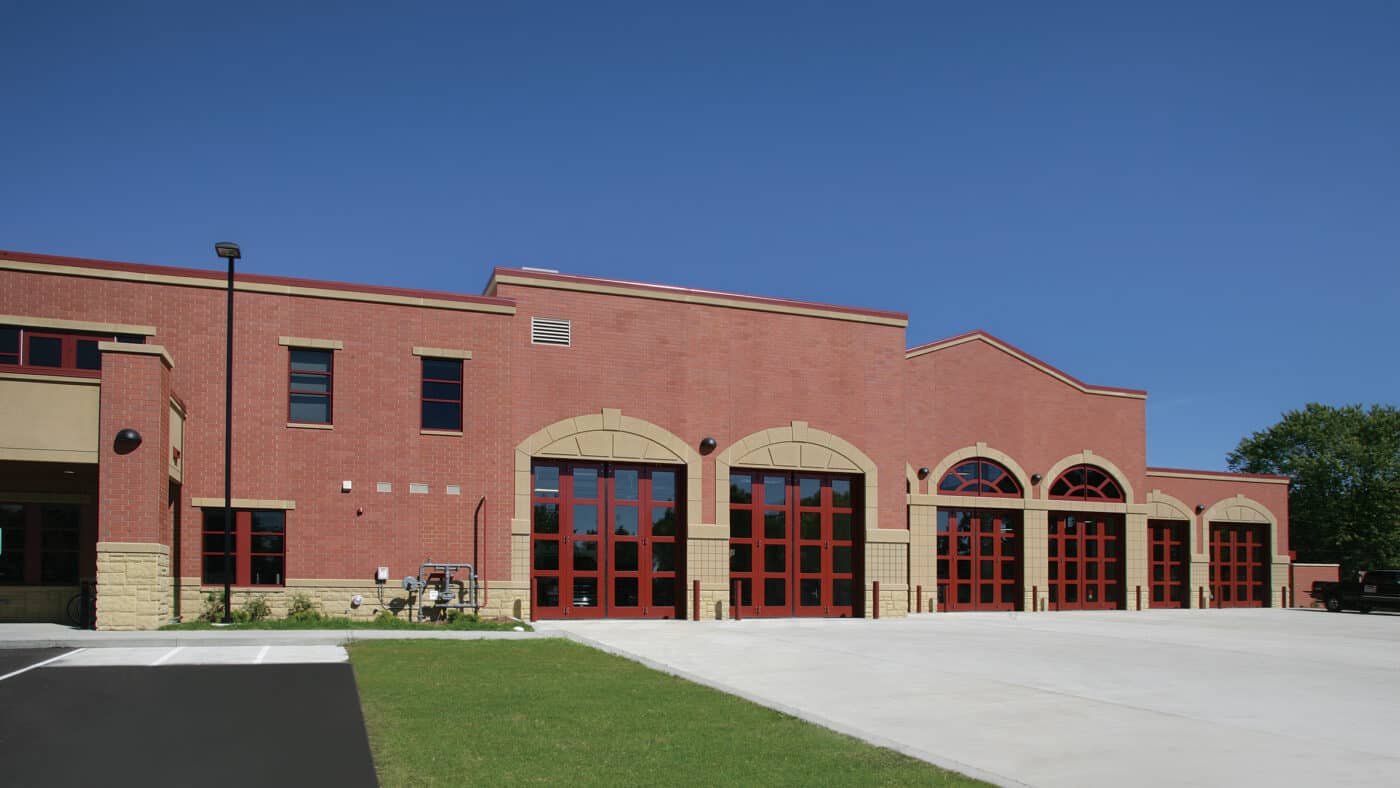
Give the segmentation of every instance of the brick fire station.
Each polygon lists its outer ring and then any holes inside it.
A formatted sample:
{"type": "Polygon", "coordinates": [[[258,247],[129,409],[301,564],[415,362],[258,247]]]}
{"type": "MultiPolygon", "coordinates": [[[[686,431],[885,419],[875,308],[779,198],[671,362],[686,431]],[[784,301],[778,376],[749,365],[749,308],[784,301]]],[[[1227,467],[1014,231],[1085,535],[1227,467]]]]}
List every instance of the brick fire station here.
{"type": "MultiPolygon", "coordinates": [[[[314,599],[326,613],[368,616],[406,604],[400,581],[428,561],[471,564],[482,614],[535,618],[893,617],[922,612],[1279,606],[1290,598],[1286,478],[1147,466],[1144,391],[1089,384],[980,330],[909,349],[903,313],[497,267],[480,296],[248,275],[236,277],[232,485],[234,602],[263,594],[277,611],[296,593],[314,599]]],[[[61,621],[81,581],[95,582],[97,627],[145,630],[199,614],[204,594],[224,587],[225,272],[0,251],[0,621],[61,621]]]]}

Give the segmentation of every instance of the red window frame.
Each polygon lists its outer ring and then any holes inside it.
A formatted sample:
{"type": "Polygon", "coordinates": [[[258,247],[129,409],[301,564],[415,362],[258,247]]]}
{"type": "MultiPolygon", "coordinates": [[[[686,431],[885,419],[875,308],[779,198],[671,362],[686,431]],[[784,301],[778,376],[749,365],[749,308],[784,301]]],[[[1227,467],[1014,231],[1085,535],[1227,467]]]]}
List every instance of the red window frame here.
{"type": "Polygon", "coordinates": [[[78,363],[78,344],[84,342],[97,343],[118,340],[130,340],[124,335],[100,334],[34,329],[7,325],[0,328],[14,333],[15,345],[0,348],[0,368],[9,368],[44,374],[59,374],[86,377],[100,377],[101,353],[96,351],[96,367],[80,367],[78,363]],[[51,339],[60,342],[60,357],[58,366],[30,364],[31,349],[30,344],[33,339],[51,339]]]}
{"type": "Polygon", "coordinates": [[[453,431],[462,431],[464,422],[463,399],[465,366],[462,359],[454,359],[423,356],[421,367],[421,379],[420,428],[424,430],[453,431]],[[427,425],[428,403],[456,404],[456,426],[427,425]],[[457,374],[455,379],[428,377],[430,364],[445,363],[455,366],[457,374]],[[430,384],[447,385],[457,386],[457,398],[428,397],[428,388],[430,384]]]}
{"type": "MultiPolygon", "coordinates": [[[[284,587],[286,583],[286,510],[266,510],[234,509],[233,548],[234,576],[231,584],[242,587],[284,587]],[[282,562],[281,576],[277,582],[254,582],[252,565],[255,558],[280,558],[282,562]],[[280,515],[282,530],[254,529],[254,512],[267,515],[280,515]],[[262,548],[254,551],[255,537],[281,537],[281,551],[262,548]]],[[[224,530],[221,522],[224,511],[221,507],[202,508],[201,537],[201,583],[206,586],[223,584],[222,570],[224,530]],[[219,560],[219,574],[211,577],[208,571],[208,562],[211,558],[219,560]],[[210,515],[217,515],[219,522],[212,529],[210,515]]]]}
{"type": "Polygon", "coordinates": [[[938,494],[953,495],[967,495],[983,497],[1003,497],[1018,498],[1022,497],[1022,490],[1015,478],[1005,467],[998,463],[984,458],[976,458],[960,462],[945,472],[941,478],[937,488],[938,494]]]}
{"type": "Polygon", "coordinates": [[[1087,500],[1111,502],[1125,502],[1123,486],[1110,474],[1101,468],[1086,463],[1070,467],[1060,474],[1051,484],[1049,498],[1061,500],[1087,500]]]}
{"type": "Polygon", "coordinates": [[[291,347],[288,354],[288,419],[289,423],[308,424],[333,424],[334,402],[334,352],[330,350],[291,347]],[[321,397],[325,399],[326,417],[323,421],[310,421],[293,418],[292,401],[293,396],[312,397],[321,397]],[[294,356],[298,353],[311,353],[324,354],[327,360],[326,371],[302,369],[295,368],[294,356]],[[296,388],[296,376],[312,376],[325,378],[325,390],[296,388]]]}
{"type": "Polygon", "coordinates": [[[1125,559],[1123,551],[1126,535],[1123,515],[1061,512],[1051,512],[1049,516],[1047,543],[1049,603],[1053,609],[1122,609],[1126,607],[1125,588],[1125,559]]]}

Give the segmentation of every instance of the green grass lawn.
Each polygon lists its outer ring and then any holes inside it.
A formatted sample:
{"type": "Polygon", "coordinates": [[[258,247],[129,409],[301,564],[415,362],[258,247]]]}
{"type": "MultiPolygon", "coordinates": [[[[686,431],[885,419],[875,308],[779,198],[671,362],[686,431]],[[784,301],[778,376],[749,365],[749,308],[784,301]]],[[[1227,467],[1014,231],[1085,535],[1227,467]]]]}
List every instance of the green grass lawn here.
{"type": "Polygon", "coordinates": [[[465,617],[443,622],[410,622],[402,618],[351,619],[342,617],[290,618],[239,622],[224,626],[218,626],[202,619],[163,626],[162,630],[287,630],[318,629],[363,629],[465,631],[470,630],[511,631],[517,626],[531,632],[531,626],[512,620],[502,621],[485,619],[475,620],[465,617]]]}
{"type": "Polygon", "coordinates": [[[537,783],[691,785],[984,785],[977,781],[828,730],[729,695],[566,640],[362,642],[349,647],[377,771],[384,786],[537,783]]]}

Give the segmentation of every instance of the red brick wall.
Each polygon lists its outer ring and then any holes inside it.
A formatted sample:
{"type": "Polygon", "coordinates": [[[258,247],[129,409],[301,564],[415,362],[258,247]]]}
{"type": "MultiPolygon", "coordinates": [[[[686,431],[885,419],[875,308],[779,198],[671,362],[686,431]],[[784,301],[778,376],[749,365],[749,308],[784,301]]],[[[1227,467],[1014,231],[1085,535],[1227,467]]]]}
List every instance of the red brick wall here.
{"type": "Polygon", "coordinates": [[[1292,579],[1290,584],[1293,590],[1292,607],[1321,607],[1324,603],[1324,599],[1314,599],[1310,593],[1314,582],[1336,582],[1340,580],[1340,566],[1336,564],[1294,564],[1291,568],[1292,579]]]}
{"type": "MultiPolygon", "coordinates": [[[[503,345],[511,325],[508,316],[239,291],[236,295],[233,497],[294,500],[298,507],[289,516],[287,572],[291,578],[372,578],[375,566],[388,564],[394,577],[415,572],[421,560],[472,561],[472,513],[481,495],[488,495],[489,526],[482,529],[487,578],[507,577],[512,458],[501,413],[507,368],[503,345]],[[335,352],[334,430],[287,428],[288,349],[277,344],[280,335],[341,340],[345,349],[335,352]],[[419,435],[420,359],[410,353],[413,345],[473,350],[474,358],[465,362],[464,438],[419,435]],[[429,495],[409,495],[410,481],[430,484],[429,495]],[[375,493],[377,481],[393,482],[391,494],[375,493]],[[461,496],[445,496],[446,484],[460,484],[461,496]],[[341,480],[353,480],[354,492],[341,494],[341,480]]],[[[169,388],[189,406],[183,461],[181,575],[200,575],[200,513],[189,505],[192,498],[223,496],[224,346],[225,293],[221,290],[0,271],[0,314],[152,325],[158,330],[147,342],[166,346],[175,362],[169,388]]],[[[114,515],[104,519],[102,539],[155,540],[157,533],[135,523],[161,520],[159,511],[125,514],[118,503],[128,474],[110,453],[110,425],[129,417],[121,408],[158,408],[160,425],[167,417],[164,395],[126,378],[128,366],[160,363],[152,357],[115,355],[104,353],[102,466],[117,475],[100,485],[114,515]]],[[[165,439],[151,429],[139,454],[161,467],[160,484],[133,499],[165,508],[165,439]]]]}
{"type": "MultiPolygon", "coordinates": [[[[1288,485],[1255,480],[1247,476],[1239,476],[1232,479],[1199,479],[1152,476],[1148,478],[1148,489],[1157,489],[1180,500],[1193,510],[1199,504],[1209,509],[1218,502],[1238,494],[1262,504],[1278,519],[1278,544],[1274,549],[1281,554],[1288,555],[1288,485]]],[[[1201,522],[1202,517],[1197,517],[1195,537],[1199,544],[1207,544],[1207,523],[1201,522]]]]}
{"type": "Polygon", "coordinates": [[[1114,463],[1124,472],[1136,495],[1136,503],[1142,502],[1145,459],[1145,400],[1086,393],[985,342],[974,340],[908,360],[908,440],[911,466],[930,466],[930,483],[935,485],[945,469],[932,467],[951,452],[981,442],[1014,458],[1028,474],[1046,474],[1051,466],[1067,456],[1088,449],[1114,463]]]}
{"type": "Polygon", "coordinates": [[[169,371],[159,356],[140,354],[104,353],[99,417],[98,512],[98,541],[170,543],[169,520],[166,502],[169,390],[169,371]],[[130,453],[120,456],[114,449],[114,439],[119,430],[133,428],[142,436],[142,444],[130,453]]]}
{"type": "MultiPolygon", "coordinates": [[[[872,458],[880,472],[880,527],[904,528],[903,328],[864,323],[610,295],[501,285],[497,294],[515,299],[519,307],[513,326],[514,365],[511,374],[510,443],[516,444],[556,420],[612,408],[667,429],[695,448],[706,436],[717,439],[716,454],[755,431],[802,421],[845,439],[872,458]],[[574,346],[566,348],[530,345],[531,316],[571,319],[574,346]]],[[[704,458],[703,522],[714,522],[714,454],[704,458]]]]}

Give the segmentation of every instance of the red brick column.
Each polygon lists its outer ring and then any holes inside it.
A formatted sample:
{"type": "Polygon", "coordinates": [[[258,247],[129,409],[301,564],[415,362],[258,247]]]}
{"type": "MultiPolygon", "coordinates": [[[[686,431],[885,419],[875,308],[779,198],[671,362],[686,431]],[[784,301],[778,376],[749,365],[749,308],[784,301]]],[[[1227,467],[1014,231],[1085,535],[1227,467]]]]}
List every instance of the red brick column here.
{"type": "Polygon", "coordinates": [[[102,380],[100,397],[97,574],[97,624],[99,629],[153,629],[167,622],[170,614],[170,527],[167,500],[169,485],[169,417],[172,362],[162,346],[102,343],[102,380]],[[118,454],[114,445],[117,433],[128,428],[139,432],[143,441],[133,452],[118,454]]]}

